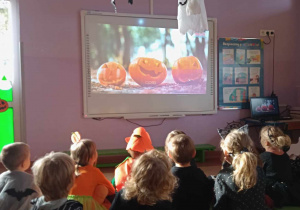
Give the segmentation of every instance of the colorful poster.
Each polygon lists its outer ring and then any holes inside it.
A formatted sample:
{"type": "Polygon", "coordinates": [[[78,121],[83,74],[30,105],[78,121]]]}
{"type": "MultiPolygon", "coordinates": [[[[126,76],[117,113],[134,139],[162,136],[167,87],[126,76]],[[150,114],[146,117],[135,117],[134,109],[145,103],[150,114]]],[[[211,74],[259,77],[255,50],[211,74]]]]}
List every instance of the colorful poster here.
{"type": "Polygon", "coordinates": [[[247,89],[249,89],[248,97],[249,101],[251,97],[260,97],[260,87],[258,86],[251,86],[247,89]]]}
{"type": "Polygon", "coordinates": [[[263,74],[264,70],[263,65],[264,58],[263,57],[263,41],[260,39],[229,38],[228,38],[220,38],[219,41],[219,109],[230,109],[234,108],[241,109],[247,109],[250,107],[249,102],[250,97],[254,97],[263,96],[263,74]]]}
{"type": "Polygon", "coordinates": [[[243,49],[237,49],[236,52],[236,63],[239,64],[245,64],[245,50],[243,49]]]}
{"type": "Polygon", "coordinates": [[[223,63],[226,64],[234,64],[234,49],[223,49],[223,63]]]}
{"type": "Polygon", "coordinates": [[[250,67],[250,84],[259,84],[260,74],[260,67],[250,67]]]}
{"type": "Polygon", "coordinates": [[[248,84],[248,67],[236,67],[235,70],[235,84],[248,84]]]}
{"type": "Polygon", "coordinates": [[[224,67],[223,70],[223,84],[232,84],[233,82],[233,68],[231,67],[224,67]]]}
{"type": "Polygon", "coordinates": [[[246,102],[247,100],[246,96],[247,94],[247,88],[245,87],[225,87],[227,88],[223,88],[223,102],[226,103],[239,103],[246,102]]]}

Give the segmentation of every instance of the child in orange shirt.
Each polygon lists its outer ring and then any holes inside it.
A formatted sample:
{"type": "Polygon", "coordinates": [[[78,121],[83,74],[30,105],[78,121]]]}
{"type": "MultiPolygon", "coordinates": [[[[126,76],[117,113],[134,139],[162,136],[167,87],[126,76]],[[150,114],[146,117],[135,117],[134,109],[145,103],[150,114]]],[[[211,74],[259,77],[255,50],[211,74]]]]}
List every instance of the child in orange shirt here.
{"type": "Polygon", "coordinates": [[[94,167],[94,165],[97,161],[98,155],[95,143],[91,140],[87,139],[81,139],[79,132],[74,132],[71,137],[73,144],[70,149],[71,156],[75,162],[75,166],[76,170],[75,172],[76,176],[74,184],[69,193],[68,199],[76,200],[82,203],[85,209],[94,210],[99,209],[104,210],[110,208],[111,204],[106,198],[106,197],[114,194],[115,192],[114,188],[104,175],[98,168],[94,167]]]}
{"type": "Polygon", "coordinates": [[[127,143],[126,151],[127,150],[131,157],[127,157],[124,161],[117,166],[115,170],[114,184],[117,192],[121,190],[125,183],[129,174],[130,174],[133,162],[137,158],[145,152],[153,149],[152,143],[149,135],[147,131],[143,127],[139,127],[135,129],[130,137],[124,138],[127,143]]]}

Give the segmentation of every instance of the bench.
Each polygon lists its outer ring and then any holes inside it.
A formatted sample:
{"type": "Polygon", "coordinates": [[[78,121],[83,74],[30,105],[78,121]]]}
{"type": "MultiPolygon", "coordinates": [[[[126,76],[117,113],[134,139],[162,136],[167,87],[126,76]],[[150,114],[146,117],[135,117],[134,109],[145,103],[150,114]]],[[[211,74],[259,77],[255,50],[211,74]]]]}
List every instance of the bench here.
{"type": "MultiPolygon", "coordinates": [[[[98,155],[100,160],[98,162],[97,167],[114,167],[123,161],[126,158],[123,156],[129,156],[128,151],[127,153],[126,149],[108,149],[104,150],[98,150],[98,155]],[[113,157],[119,156],[119,159],[113,157]]],[[[215,150],[216,147],[212,145],[208,144],[197,144],[199,145],[195,145],[196,152],[195,161],[198,162],[205,162],[205,151],[211,151],[215,150]]],[[[161,150],[159,151],[164,151],[164,147],[156,147],[156,149],[161,150]]]]}

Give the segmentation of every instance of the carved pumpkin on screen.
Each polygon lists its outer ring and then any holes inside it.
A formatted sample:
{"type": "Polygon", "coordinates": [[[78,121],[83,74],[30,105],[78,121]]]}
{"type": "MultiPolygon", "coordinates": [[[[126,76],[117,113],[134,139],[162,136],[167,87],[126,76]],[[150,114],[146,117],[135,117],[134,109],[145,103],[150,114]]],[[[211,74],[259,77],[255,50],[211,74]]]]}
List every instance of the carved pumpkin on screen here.
{"type": "Polygon", "coordinates": [[[98,81],[99,81],[101,85],[106,86],[113,85],[117,86],[121,86],[125,81],[126,77],[126,72],[125,68],[121,65],[115,62],[109,62],[102,64],[99,68],[97,74],[98,81]]]}
{"type": "Polygon", "coordinates": [[[155,86],[160,84],[166,79],[167,73],[167,69],[165,65],[165,64],[158,60],[153,58],[140,57],[133,60],[129,66],[129,73],[132,79],[141,86],[155,86]]]}
{"type": "Polygon", "coordinates": [[[200,62],[196,57],[192,56],[187,56],[189,57],[184,57],[177,59],[173,65],[172,70],[172,75],[175,82],[179,84],[194,84],[199,83],[202,76],[203,70],[202,66],[200,62]]]}
{"type": "Polygon", "coordinates": [[[0,98],[0,112],[5,112],[8,108],[8,104],[5,100],[1,100],[0,98]]]}

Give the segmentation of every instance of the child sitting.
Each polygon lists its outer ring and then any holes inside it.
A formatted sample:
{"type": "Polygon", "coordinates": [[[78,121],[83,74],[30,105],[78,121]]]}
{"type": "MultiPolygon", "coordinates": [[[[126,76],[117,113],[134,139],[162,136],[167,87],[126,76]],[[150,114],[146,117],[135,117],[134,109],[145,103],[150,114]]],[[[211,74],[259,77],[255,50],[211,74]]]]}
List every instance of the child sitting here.
{"type": "Polygon", "coordinates": [[[213,209],[229,209],[233,210],[237,209],[252,210],[263,210],[268,209],[265,204],[265,183],[263,170],[257,164],[258,160],[253,148],[253,143],[250,137],[245,133],[237,130],[233,130],[226,136],[225,140],[221,140],[221,147],[223,151],[225,159],[230,165],[230,166],[223,168],[216,177],[214,189],[215,190],[216,202],[213,209]]]}
{"type": "Polygon", "coordinates": [[[173,195],[173,204],[172,202],[173,209],[197,209],[201,206],[201,209],[209,209],[212,196],[212,187],[210,187],[208,179],[204,173],[200,168],[194,167],[191,166],[190,162],[196,153],[193,141],[190,137],[184,134],[179,134],[170,138],[168,145],[168,154],[171,159],[175,162],[175,166],[172,167],[172,172],[178,179],[178,187],[175,191],[173,195]]]}
{"type": "Polygon", "coordinates": [[[4,146],[1,153],[1,161],[5,168],[9,171],[3,172],[0,176],[0,209],[12,209],[10,210],[19,209],[26,209],[30,208],[30,202],[32,198],[38,197],[39,191],[38,187],[34,183],[32,175],[25,172],[30,166],[30,150],[28,145],[24,143],[18,142],[19,143],[14,143],[4,146]]]}
{"type": "Polygon", "coordinates": [[[115,171],[114,184],[117,192],[121,190],[125,183],[129,174],[130,174],[133,162],[137,158],[145,152],[153,149],[152,143],[149,135],[147,131],[142,127],[139,127],[135,129],[130,137],[124,138],[127,143],[126,151],[127,150],[131,157],[127,158],[121,163],[116,167],[115,171]]]}
{"type": "Polygon", "coordinates": [[[82,204],[76,201],[72,200],[67,200],[68,193],[74,182],[75,176],[75,169],[73,160],[66,154],[62,153],[53,153],[48,154],[36,161],[32,167],[32,171],[34,176],[35,183],[39,186],[42,192],[43,196],[40,197],[33,200],[32,201],[33,206],[31,210],[48,210],[52,209],[61,210],[83,210],[82,204]]]}
{"type": "Polygon", "coordinates": [[[270,196],[274,202],[275,206],[280,207],[286,204],[296,204],[300,205],[300,197],[299,184],[293,182],[293,178],[292,169],[289,157],[285,151],[291,144],[291,140],[289,136],[284,134],[278,127],[270,126],[266,126],[261,129],[260,135],[261,139],[261,143],[265,150],[260,156],[263,162],[263,167],[266,177],[266,194],[270,196]]]}
{"type": "Polygon", "coordinates": [[[134,163],[132,169],[131,174],[123,189],[117,194],[111,206],[111,210],[120,210],[118,209],[126,210],[141,209],[164,210],[172,210],[171,201],[171,194],[176,184],[176,178],[172,174],[170,170],[171,166],[167,156],[163,153],[156,150],[152,150],[145,153],[138,158],[134,163]]]}
{"type": "Polygon", "coordinates": [[[104,175],[98,168],[94,167],[94,164],[97,162],[98,156],[96,145],[92,140],[86,139],[81,139],[79,132],[74,132],[71,137],[73,142],[70,150],[71,156],[75,163],[75,173],[76,175],[75,182],[69,193],[68,199],[76,200],[83,204],[84,209],[94,210],[97,209],[109,209],[111,204],[106,197],[115,194],[114,188],[104,175]]]}
{"type": "MultiPolygon", "coordinates": [[[[186,133],[180,130],[174,130],[172,131],[168,134],[166,139],[165,142],[165,148],[164,148],[167,155],[169,154],[168,151],[168,145],[171,138],[177,135],[181,134],[185,134],[186,133]]],[[[190,163],[191,165],[192,166],[197,168],[197,165],[195,160],[194,157],[193,157],[190,163]]],[[[174,162],[171,158],[173,165],[174,167],[175,163],[174,162]]]]}

